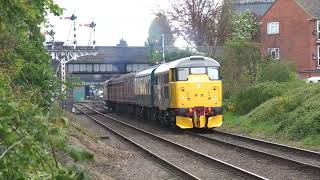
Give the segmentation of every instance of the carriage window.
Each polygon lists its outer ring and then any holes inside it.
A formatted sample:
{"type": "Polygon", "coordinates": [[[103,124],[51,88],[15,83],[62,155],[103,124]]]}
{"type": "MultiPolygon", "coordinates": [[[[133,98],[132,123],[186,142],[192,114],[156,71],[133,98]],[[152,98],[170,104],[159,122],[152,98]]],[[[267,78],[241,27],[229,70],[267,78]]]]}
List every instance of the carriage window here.
{"type": "Polygon", "coordinates": [[[154,85],[157,85],[158,83],[158,76],[154,76],[154,85]]]}
{"type": "Polygon", "coordinates": [[[212,67],[208,67],[207,69],[208,71],[208,75],[210,80],[218,80],[219,78],[219,72],[217,68],[212,67]]]}
{"type": "Polygon", "coordinates": [[[181,81],[188,80],[189,73],[189,69],[187,68],[178,68],[177,71],[177,80],[183,80],[181,81]]]}
{"type": "Polygon", "coordinates": [[[195,68],[191,68],[191,74],[205,74],[206,72],[206,68],[204,67],[197,67],[195,68]]]}
{"type": "Polygon", "coordinates": [[[164,74],[163,78],[164,76],[164,84],[168,84],[169,82],[169,74],[164,74]]]}

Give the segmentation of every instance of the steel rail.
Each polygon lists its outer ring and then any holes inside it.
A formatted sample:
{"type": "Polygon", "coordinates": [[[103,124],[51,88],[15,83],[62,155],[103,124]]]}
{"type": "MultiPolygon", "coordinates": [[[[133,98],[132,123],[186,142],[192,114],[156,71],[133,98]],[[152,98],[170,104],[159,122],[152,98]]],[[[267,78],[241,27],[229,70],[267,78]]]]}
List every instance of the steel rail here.
{"type": "Polygon", "coordinates": [[[317,152],[300,148],[290,146],[282,144],[272,142],[259,139],[241,135],[239,135],[231,133],[223,132],[215,130],[213,133],[214,134],[219,134],[226,137],[230,137],[234,139],[244,140],[245,141],[249,143],[259,144],[264,145],[268,145],[273,146],[273,147],[278,149],[282,149],[286,151],[291,152],[298,154],[302,154],[309,157],[312,157],[320,159],[320,152],[317,152]]]}
{"type": "Polygon", "coordinates": [[[109,116],[91,108],[82,104],[79,104],[82,106],[90,110],[95,112],[100,115],[119,123],[126,126],[138,131],[139,131],[147,135],[157,139],[168,144],[173,145],[183,150],[191,153],[196,156],[209,162],[213,162],[217,164],[226,168],[226,169],[230,169],[234,172],[240,174],[242,174],[249,178],[258,179],[262,179],[266,180],[267,178],[261,176],[253,173],[241,168],[214,158],[210,156],[204,154],[194,150],[182,145],[176,143],[159,136],[146,131],[139,128],[133,126],[124,122],[118,120],[113,117],[109,116]]]}
{"type": "Polygon", "coordinates": [[[162,158],[154,153],[143,147],[143,146],[127,137],[119,132],[104,124],[95,118],[91,116],[82,110],[76,105],[74,105],[75,108],[88,117],[93,120],[100,125],[107,129],[111,132],[122,138],[124,140],[135,146],[137,148],[141,150],[148,155],[155,159],[155,160],[163,165],[165,166],[163,167],[169,167],[173,169],[180,174],[186,179],[195,180],[199,180],[201,179],[197,177],[179,167],[162,158]]]}
{"type": "MultiPolygon", "coordinates": [[[[225,132],[223,132],[215,130],[212,134],[219,134],[223,136],[227,136],[232,138],[235,139],[244,140],[250,143],[259,144],[263,146],[271,146],[268,148],[279,149],[283,149],[284,151],[291,152],[295,154],[303,154],[303,156],[309,157],[313,157],[317,159],[320,159],[320,153],[318,152],[313,151],[300,148],[293,147],[281,144],[271,142],[254,138],[249,137],[225,132]]],[[[320,166],[314,165],[310,163],[306,163],[301,161],[292,159],[267,152],[246,147],[242,145],[236,144],[229,142],[224,141],[206,136],[200,135],[196,133],[193,133],[189,131],[184,131],[189,134],[194,135],[208,141],[213,141],[217,143],[224,144],[231,147],[236,147],[244,149],[251,152],[259,154],[268,156],[272,158],[276,158],[303,166],[305,166],[309,168],[313,168],[317,170],[320,170],[320,166]]]]}
{"type": "Polygon", "coordinates": [[[320,171],[320,167],[310,164],[296,160],[295,160],[277,155],[266,152],[259,150],[249,148],[242,145],[232,143],[216,139],[198,134],[191,132],[184,132],[187,134],[195,136],[205,140],[209,142],[217,143],[227,145],[225,146],[240,148],[253,153],[259,154],[263,156],[266,156],[270,158],[279,159],[283,161],[286,161],[297,165],[306,167],[307,168],[312,168],[316,170],[320,171]]]}

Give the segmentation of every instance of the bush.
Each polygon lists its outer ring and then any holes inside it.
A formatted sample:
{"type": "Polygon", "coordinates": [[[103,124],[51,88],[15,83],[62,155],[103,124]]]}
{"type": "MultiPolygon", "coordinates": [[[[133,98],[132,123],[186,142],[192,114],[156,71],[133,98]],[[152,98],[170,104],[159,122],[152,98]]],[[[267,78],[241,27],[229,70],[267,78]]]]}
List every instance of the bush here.
{"type": "MultiPolygon", "coordinates": [[[[43,36],[40,30],[40,26],[48,25],[46,17],[50,12],[56,15],[62,14],[62,9],[51,0],[39,0],[35,1],[0,1],[0,10],[1,14],[0,27],[0,133],[0,179],[54,179],[58,176],[60,171],[65,169],[64,166],[60,166],[56,159],[56,151],[60,148],[67,147],[64,134],[64,127],[67,121],[63,116],[62,110],[57,106],[53,100],[60,91],[59,85],[59,81],[54,75],[51,65],[51,61],[47,52],[43,46],[43,36]]],[[[80,156],[86,152],[82,151],[78,151],[78,156],[92,158],[89,153],[83,156],[80,156]]]]}
{"type": "Polygon", "coordinates": [[[276,61],[268,64],[263,67],[258,78],[258,81],[261,82],[275,81],[276,82],[287,82],[291,80],[295,79],[295,75],[296,69],[294,64],[287,62],[276,61]]]}
{"type": "Polygon", "coordinates": [[[289,91],[283,95],[278,97],[273,98],[266,102],[261,105],[248,114],[248,120],[252,123],[257,123],[261,122],[273,124],[276,128],[272,129],[278,133],[282,133],[291,139],[302,140],[308,138],[310,143],[310,137],[320,137],[320,84],[315,85],[305,85],[299,88],[294,89],[289,91]]]}
{"type": "Polygon", "coordinates": [[[235,108],[237,113],[242,115],[248,113],[253,109],[258,106],[262,103],[272,98],[273,97],[278,96],[284,93],[287,89],[285,84],[283,84],[272,82],[266,82],[268,83],[263,83],[250,87],[245,90],[240,92],[235,98],[235,108]]]}
{"type": "Polygon", "coordinates": [[[254,86],[248,88],[242,91],[238,94],[235,97],[233,101],[235,105],[235,110],[237,114],[243,115],[248,113],[252,110],[257,107],[264,102],[274,97],[279,96],[288,91],[291,89],[296,88],[301,86],[299,85],[305,84],[301,81],[292,81],[294,82],[287,83],[267,82],[258,84],[254,86]]]}
{"type": "Polygon", "coordinates": [[[228,41],[225,46],[223,56],[221,62],[221,74],[224,82],[223,86],[224,96],[226,98],[233,95],[250,86],[255,83],[259,65],[263,59],[261,57],[259,44],[249,42],[241,41],[228,41]]]}

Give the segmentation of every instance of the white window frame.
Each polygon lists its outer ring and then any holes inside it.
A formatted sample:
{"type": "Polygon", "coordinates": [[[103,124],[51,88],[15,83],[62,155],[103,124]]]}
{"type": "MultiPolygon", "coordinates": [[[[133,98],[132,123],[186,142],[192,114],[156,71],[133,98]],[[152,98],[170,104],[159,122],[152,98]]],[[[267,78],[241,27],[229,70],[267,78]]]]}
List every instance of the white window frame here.
{"type": "Polygon", "coordinates": [[[317,47],[317,57],[318,65],[318,69],[320,66],[320,45],[318,46],[317,47]]]}
{"type": "Polygon", "coordinates": [[[280,58],[280,48],[268,48],[268,55],[270,56],[274,59],[279,60],[280,58]],[[272,53],[273,52],[275,52],[275,56],[273,58],[272,53]]]}
{"type": "Polygon", "coordinates": [[[267,25],[267,34],[270,35],[279,34],[280,30],[280,26],[279,22],[268,22],[267,25]]]}
{"type": "Polygon", "coordinates": [[[316,33],[317,31],[317,40],[320,41],[320,20],[317,20],[316,33]]]}

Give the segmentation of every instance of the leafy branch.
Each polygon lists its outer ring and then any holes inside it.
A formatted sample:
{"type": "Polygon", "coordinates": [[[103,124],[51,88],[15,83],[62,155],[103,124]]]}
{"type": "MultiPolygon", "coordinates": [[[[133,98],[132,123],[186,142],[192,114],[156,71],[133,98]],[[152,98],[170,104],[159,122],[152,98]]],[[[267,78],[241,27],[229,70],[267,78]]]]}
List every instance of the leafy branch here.
{"type": "Polygon", "coordinates": [[[21,143],[24,139],[24,138],[14,143],[10,146],[1,154],[0,159],[1,160],[5,155],[7,153],[16,146],[20,144],[21,144],[21,143]]]}

